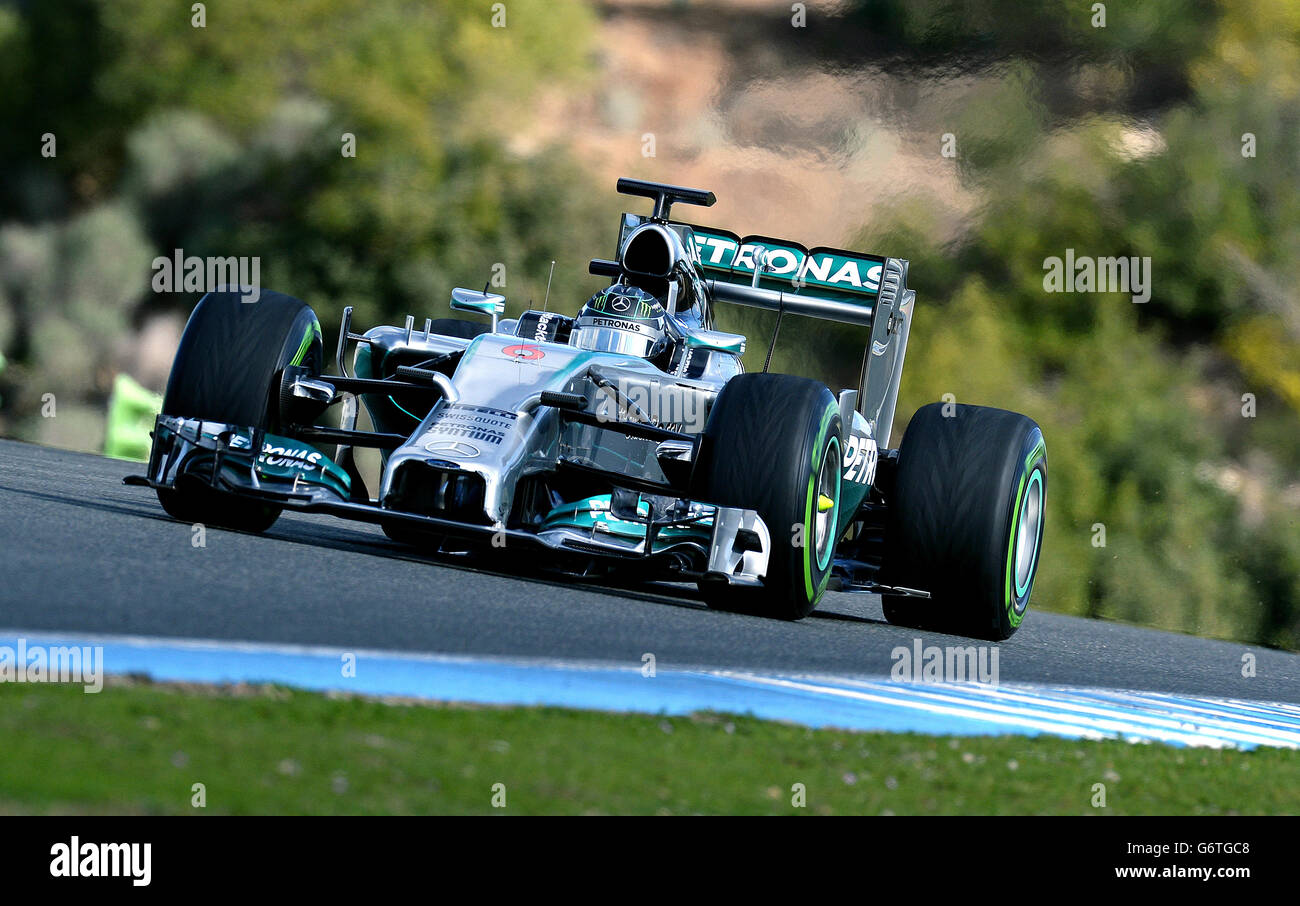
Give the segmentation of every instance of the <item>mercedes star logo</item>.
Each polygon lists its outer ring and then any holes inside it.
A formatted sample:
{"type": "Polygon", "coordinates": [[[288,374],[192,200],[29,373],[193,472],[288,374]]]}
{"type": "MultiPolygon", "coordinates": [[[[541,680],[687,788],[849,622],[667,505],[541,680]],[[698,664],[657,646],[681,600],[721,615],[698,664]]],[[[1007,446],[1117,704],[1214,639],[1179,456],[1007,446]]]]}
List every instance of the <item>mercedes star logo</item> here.
{"type": "Polygon", "coordinates": [[[454,459],[465,459],[477,457],[481,451],[475,446],[466,442],[445,440],[431,442],[424,445],[425,450],[430,453],[454,459]]]}

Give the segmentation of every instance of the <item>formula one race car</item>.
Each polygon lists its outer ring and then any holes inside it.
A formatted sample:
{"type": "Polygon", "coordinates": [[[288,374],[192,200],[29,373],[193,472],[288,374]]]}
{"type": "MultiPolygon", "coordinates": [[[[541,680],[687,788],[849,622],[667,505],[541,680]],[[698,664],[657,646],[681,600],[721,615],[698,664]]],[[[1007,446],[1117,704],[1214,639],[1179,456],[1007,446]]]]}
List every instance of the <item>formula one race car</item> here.
{"type": "Polygon", "coordinates": [[[268,290],[250,304],[233,288],[202,297],[185,327],[156,425],[147,475],[127,480],[154,488],[165,510],[178,519],[262,532],[284,511],[320,512],[379,524],[391,538],[435,554],[477,554],[585,576],[617,572],[648,580],[695,583],[711,607],[795,620],[810,614],[828,587],[880,594],[890,622],[988,638],[1006,638],[1021,624],[1031,593],[1042,539],[1047,468],[1043,435],[1031,419],[1007,411],[952,403],[927,405],[914,415],[898,450],[888,446],[916,293],[906,287],[907,261],[689,225],[669,219],[673,204],[713,205],[712,192],[621,178],[619,192],[654,199],[650,216],[623,214],[616,259],[591,261],[590,273],[612,280],[573,316],[537,309],[504,319],[505,297],[485,291],[453,289],[451,309],[488,318],[490,323],[448,318],[354,332],[344,309],[333,374],[325,374],[321,326],[308,304],[268,290]],[[744,337],[714,329],[718,302],[757,307],[787,314],[858,324],[868,333],[859,387],[836,393],[807,378],[743,369],[744,337]],[[353,460],[356,446],[380,449],[383,474],[373,498],[353,460]],[[376,430],[357,430],[359,399],[376,430]],[[356,344],[352,373],[346,366],[347,345],[356,344]]]}

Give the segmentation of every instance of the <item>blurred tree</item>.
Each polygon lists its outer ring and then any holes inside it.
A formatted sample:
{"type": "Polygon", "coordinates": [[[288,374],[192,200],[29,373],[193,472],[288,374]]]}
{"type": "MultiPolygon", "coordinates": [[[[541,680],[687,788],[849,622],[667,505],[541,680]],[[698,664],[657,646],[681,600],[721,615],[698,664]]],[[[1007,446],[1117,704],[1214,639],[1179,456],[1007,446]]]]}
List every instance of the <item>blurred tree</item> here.
{"type": "MultiPolygon", "coordinates": [[[[1300,5],[1288,0],[1153,0],[1140,4],[1108,3],[1102,27],[1093,4],[1064,0],[850,0],[817,35],[818,66],[907,68],[919,78],[962,82],[949,128],[959,136],[958,174],[984,203],[957,236],[924,199],[905,199],[858,238],[856,247],[909,257],[919,300],[894,441],[917,406],[951,392],[960,400],[1023,410],[1043,423],[1051,462],[1050,518],[1036,605],[1212,635],[1300,646],[1300,303],[1300,179],[1300,5]],[[1071,248],[1089,256],[1150,256],[1154,291],[1144,306],[1123,295],[1045,293],[1043,263],[1071,248]],[[1259,410],[1244,418],[1245,393],[1259,410]]],[[[0,5],[0,354],[0,430],[35,433],[40,395],[50,389],[102,405],[122,339],[148,315],[187,311],[194,297],[150,294],[148,260],[182,247],[187,254],[260,256],[262,283],[304,297],[328,324],[349,303],[359,323],[443,313],[450,285],[481,285],[501,263],[513,311],[542,293],[550,260],[559,261],[551,298],[580,299],[593,285],[580,265],[608,245],[617,199],[587,181],[562,150],[516,153],[538,83],[584,84],[593,25],[587,3],[511,0],[501,29],[478,0],[313,0],[287,5],[234,0],[208,5],[206,27],[193,27],[190,8],[137,0],[65,0],[0,5]],[[41,156],[45,135],[56,139],[57,156],[41,156]]],[[[863,348],[860,333],[786,318],[774,367],[852,385],[863,348]]],[[[749,366],[761,367],[772,317],[731,309],[721,321],[751,334],[749,366]]]]}
{"type": "Polygon", "coordinates": [[[0,281],[0,346],[11,360],[2,418],[35,431],[34,411],[43,391],[86,394],[99,403],[108,394],[114,363],[130,326],[159,311],[189,312],[193,294],[151,294],[149,262],[154,255],[255,256],[261,259],[261,283],[305,298],[328,325],[350,303],[360,323],[444,314],[452,285],[481,285],[497,268],[514,311],[542,293],[551,259],[559,260],[552,293],[577,298],[590,279],[574,264],[608,241],[613,208],[559,150],[513,153],[511,137],[538,84],[587,79],[591,15],[585,4],[514,0],[495,26],[490,5],[464,0],[321,0],[285,5],[239,0],[207,5],[204,27],[196,27],[190,7],[135,0],[73,0],[0,7],[0,198],[7,223],[0,232],[0,253],[8,264],[0,281]],[[55,156],[41,157],[42,135],[53,135],[55,156]]]}
{"type": "Polygon", "coordinates": [[[893,35],[915,50],[958,60],[996,58],[957,130],[963,138],[962,176],[982,189],[987,202],[970,230],[952,247],[937,246],[925,212],[905,205],[860,238],[859,246],[909,256],[919,300],[898,425],[919,405],[942,395],[1026,411],[1044,426],[1051,466],[1050,517],[1036,600],[1053,609],[1293,647],[1300,643],[1300,537],[1294,467],[1300,463],[1300,311],[1294,289],[1300,274],[1300,208],[1294,190],[1300,164],[1300,7],[1281,0],[1226,5],[1157,3],[1111,8],[1105,28],[1090,28],[1084,4],[1049,4],[1021,12],[1018,4],[988,3],[858,3],[856,16],[881,16],[893,35]],[[1047,293],[1043,283],[1045,260],[1073,248],[1079,255],[1151,257],[1154,289],[1149,303],[1135,306],[1125,294],[1047,293]],[[1101,69],[1121,75],[1108,92],[1084,104],[1061,99],[1044,67],[1073,64],[1076,88],[1101,69]],[[1243,418],[1242,393],[1257,393],[1264,414],[1243,418]],[[1156,95],[1142,86],[1154,73],[1171,89],[1156,95]]]}

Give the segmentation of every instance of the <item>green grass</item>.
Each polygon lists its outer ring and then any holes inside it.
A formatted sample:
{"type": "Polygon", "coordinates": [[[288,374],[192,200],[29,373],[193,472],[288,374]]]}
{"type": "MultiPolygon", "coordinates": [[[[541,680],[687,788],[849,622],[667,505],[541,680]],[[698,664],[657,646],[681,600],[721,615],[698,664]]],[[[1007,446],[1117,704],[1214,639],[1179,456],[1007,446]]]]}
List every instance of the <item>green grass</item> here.
{"type": "Polygon", "coordinates": [[[671,718],[547,709],[453,707],[335,698],[278,688],[223,689],[114,683],[99,694],[84,694],[79,687],[0,685],[0,730],[7,750],[0,762],[0,813],[541,813],[908,814],[912,813],[1199,814],[1300,812],[1300,753],[1268,749],[1240,752],[1039,738],[958,738],[824,731],[716,714],[671,718]],[[1106,784],[1107,808],[1092,808],[1093,784],[1106,784]],[[490,802],[497,782],[506,785],[506,808],[495,810],[490,802]],[[191,807],[194,783],[206,785],[206,809],[191,807]],[[806,788],[806,808],[792,806],[792,785],[806,788]]]}

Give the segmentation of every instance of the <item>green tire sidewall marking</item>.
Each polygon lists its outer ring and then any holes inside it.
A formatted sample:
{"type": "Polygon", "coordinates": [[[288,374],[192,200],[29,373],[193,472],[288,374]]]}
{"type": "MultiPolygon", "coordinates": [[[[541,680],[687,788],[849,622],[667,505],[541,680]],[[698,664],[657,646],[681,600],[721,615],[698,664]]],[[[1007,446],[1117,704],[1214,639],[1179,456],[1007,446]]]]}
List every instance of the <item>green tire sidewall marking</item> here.
{"type": "MultiPolygon", "coordinates": [[[[824,440],[835,416],[839,413],[836,406],[828,406],[822,418],[813,450],[804,520],[803,557],[803,569],[805,581],[805,590],[809,601],[814,600],[825,589],[831,574],[827,570],[815,588],[813,583],[812,552],[815,545],[809,537],[813,516],[813,510],[816,494],[815,486],[825,449],[824,440]]],[[[839,491],[837,482],[837,508],[839,491]]],[[[819,569],[826,568],[819,564],[819,569]]]]}
{"type": "MultiPolygon", "coordinates": [[[[842,468],[836,471],[836,485],[834,501],[829,523],[829,530],[833,535],[838,527],[839,506],[841,491],[842,468]]],[[[817,565],[819,570],[825,570],[831,561],[835,545],[831,543],[827,547],[824,558],[819,557],[817,565]]],[[[827,446],[827,452],[833,445],[838,451],[839,445],[839,438],[833,436],[827,446]]],[[[819,492],[814,491],[815,498],[819,492]]],[[[825,456],[823,456],[823,466],[825,462],[825,456]]]]}
{"type": "MultiPolygon", "coordinates": [[[[1034,544],[1033,557],[1024,587],[1020,586],[1019,577],[1013,575],[1015,579],[1015,596],[1017,600],[1026,595],[1032,585],[1032,581],[1035,574],[1036,562],[1038,557],[1039,541],[1040,532],[1036,532],[1033,542],[1034,544]]],[[[1033,469],[1026,486],[1025,495],[1026,501],[1035,483],[1039,485],[1041,495],[1042,488],[1041,470],[1033,469]]],[[[1039,530],[1041,530],[1041,514],[1039,530]]]]}
{"type": "MultiPolygon", "coordinates": [[[[1017,589],[1013,573],[1015,546],[1021,514],[1021,507],[1025,498],[1028,483],[1032,476],[1041,483],[1041,472],[1036,468],[1037,460],[1041,457],[1045,457],[1045,442],[1040,434],[1035,444],[1022,462],[1022,469],[1016,494],[1008,542],[1004,588],[1005,608],[1012,627],[1017,627],[1023,618],[1025,607],[1017,609],[1016,605],[1021,597],[1020,593],[1012,594],[1017,589]]],[[[1032,587],[1038,553],[1037,548],[1041,539],[1045,516],[1045,512],[1040,515],[1039,530],[1035,538],[1035,561],[1031,568],[1026,590],[1032,587]]],[[[1046,503],[1044,493],[1043,506],[1046,503]]]]}
{"type": "Polygon", "coordinates": [[[318,321],[313,317],[312,322],[310,323],[290,364],[292,366],[300,365],[305,358],[310,348],[311,344],[313,338],[321,335],[321,329],[318,321]]]}

